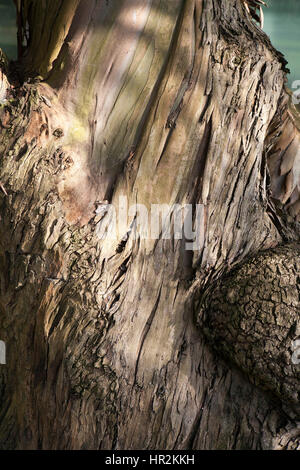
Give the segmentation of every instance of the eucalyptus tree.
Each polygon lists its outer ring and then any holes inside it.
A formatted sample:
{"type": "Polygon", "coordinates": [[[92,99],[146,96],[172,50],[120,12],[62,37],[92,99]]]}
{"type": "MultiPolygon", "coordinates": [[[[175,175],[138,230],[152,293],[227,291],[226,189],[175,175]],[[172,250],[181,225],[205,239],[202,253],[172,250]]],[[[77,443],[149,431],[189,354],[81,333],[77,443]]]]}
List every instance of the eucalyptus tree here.
{"type": "Polygon", "coordinates": [[[261,0],[16,0],[19,60],[11,64],[1,55],[0,258],[1,262],[0,337],[6,347],[6,364],[0,368],[0,440],[2,449],[290,449],[299,446],[299,259],[299,124],[297,111],[286,88],[286,62],[261,29],[261,0]],[[191,235],[164,237],[162,224],[158,237],[144,236],[137,228],[138,210],[143,206],[149,215],[153,207],[166,207],[169,220],[177,220],[174,207],[192,207],[193,231],[200,243],[191,246],[191,235]],[[109,215],[108,207],[114,207],[119,221],[117,236],[101,236],[109,215]],[[119,201],[125,202],[132,210],[125,218],[119,201]]]}

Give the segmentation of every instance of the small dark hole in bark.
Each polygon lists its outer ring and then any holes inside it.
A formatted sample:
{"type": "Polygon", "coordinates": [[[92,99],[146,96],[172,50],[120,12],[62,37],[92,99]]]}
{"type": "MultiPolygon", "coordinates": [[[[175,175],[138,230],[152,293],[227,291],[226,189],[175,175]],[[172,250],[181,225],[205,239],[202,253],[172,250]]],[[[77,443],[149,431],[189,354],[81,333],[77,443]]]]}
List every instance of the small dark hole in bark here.
{"type": "Polygon", "coordinates": [[[162,397],[165,395],[165,388],[166,387],[163,386],[159,387],[159,388],[157,392],[157,396],[162,397]]]}
{"type": "Polygon", "coordinates": [[[28,146],[26,142],[21,148],[17,156],[16,157],[16,161],[18,161],[25,155],[28,150],[28,146]]]}
{"type": "Polygon", "coordinates": [[[57,138],[61,138],[64,134],[63,130],[60,128],[58,128],[54,130],[53,135],[57,138]]]}
{"type": "Polygon", "coordinates": [[[47,131],[48,127],[49,126],[45,123],[44,122],[40,128],[40,135],[45,131],[47,131]]]}
{"type": "Polygon", "coordinates": [[[128,232],[123,238],[116,249],[116,253],[120,254],[121,253],[123,252],[126,246],[128,240],[128,236],[129,237],[128,232]]]}
{"type": "Polygon", "coordinates": [[[112,309],[112,308],[120,299],[120,295],[118,292],[115,296],[115,297],[112,302],[110,306],[110,309],[112,309]]]}
{"type": "Polygon", "coordinates": [[[296,330],[297,326],[297,322],[294,322],[294,323],[289,330],[288,335],[286,336],[293,338],[295,335],[296,330]]]}

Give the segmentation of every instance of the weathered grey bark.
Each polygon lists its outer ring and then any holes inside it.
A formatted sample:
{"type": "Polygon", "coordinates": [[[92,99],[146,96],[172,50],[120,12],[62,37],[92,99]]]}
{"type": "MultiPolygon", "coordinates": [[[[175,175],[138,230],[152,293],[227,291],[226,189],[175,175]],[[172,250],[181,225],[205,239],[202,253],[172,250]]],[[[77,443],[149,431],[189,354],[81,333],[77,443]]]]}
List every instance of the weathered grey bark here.
{"type": "Polygon", "coordinates": [[[284,90],[284,61],[252,20],[241,0],[179,0],[47,1],[23,0],[19,11],[20,41],[29,40],[22,48],[21,68],[26,83],[14,87],[6,80],[7,70],[3,61],[1,83],[2,97],[8,101],[1,108],[1,242],[1,303],[0,336],[7,344],[7,366],[0,369],[0,448],[51,449],[255,449],[296,448],[299,444],[298,410],[299,366],[291,367],[289,352],[282,348],[299,335],[299,232],[298,129],[284,90]],[[185,251],[185,241],[135,239],[130,231],[131,219],[118,240],[100,240],[96,232],[102,222],[94,210],[106,200],[117,205],[120,196],[126,196],[130,204],[204,204],[204,241],[199,251],[185,251]],[[264,279],[265,260],[270,260],[270,276],[264,279]],[[257,354],[262,354],[266,364],[257,361],[257,354]],[[292,292],[284,298],[288,283],[292,292]],[[273,366],[279,354],[283,362],[273,366]],[[268,254],[256,255],[272,248],[268,254]]]}

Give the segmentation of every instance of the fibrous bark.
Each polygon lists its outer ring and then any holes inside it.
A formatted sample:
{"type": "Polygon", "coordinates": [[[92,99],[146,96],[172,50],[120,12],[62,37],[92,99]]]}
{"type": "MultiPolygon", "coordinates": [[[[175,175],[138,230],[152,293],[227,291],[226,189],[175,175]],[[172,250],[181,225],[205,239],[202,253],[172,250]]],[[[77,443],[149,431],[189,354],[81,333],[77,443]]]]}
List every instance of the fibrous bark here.
{"type": "Polygon", "coordinates": [[[61,2],[41,2],[26,0],[19,3],[21,38],[29,31],[18,66],[25,82],[14,87],[7,81],[4,64],[1,86],[7,102],[1,107],[1,243],[1,339],[8,343],[7,367],[0,369],[0,440],[2,448],[229,449],[294,448],[299,445],[298,413],[294,405],[298,391],[298,367],[288,367],[286,390],[281,362],[273,377],[272,354],[281,355],[280,337],[296,339],[297,305],[299,263],[293,263],[291,252],[299,240],[297,155],[288,143],[298,141],[298,129],[288,109],[285,87],[285,63],[258,26],[252,22],[243,2],[236,0],[132,0],[61,2]],[[122,226],[115,241],[97,236],[106,219],[96,211],[108,202],[117,206],[120,196],[126,197],[129,204],[202,204],[202,244],[197,251],[186,251],[186,240],[154,240],[133,237],[134,213],[122,226]],[[280,330],[281,315],[268,293],[259,294],[259,285],[268,259],[276,295],[288,276],[293,292],[284,306],[287,321],[280,330]],[[269,356],[264,347],[264,330],[269,336],[270,320],[276,339],[269,356]],[[238,336],[253,320],[256,327],[248,338],[238,336]],[[226,300],[231,281],[235,287],[233,309],[226,300]],[[253,366],[261,350],[271,364],[253,366]],[[247,290],[252,269],[254,296],[247,290]],[[44,18],[44,28],[36,28],[37,18],[44,18]],[[277,116],[286,116],[284,127],[277,116]],[[271,248],[269,255],[256,255],[271,248]],[[260,334],[257,346],[252,342],[260,334]]]}
{"type": "Polygon", "coordinates": [[[276,249],[263,252],[248,261],[217,282],[217,285],[210,287],[201,303],[201,308],[204,318],[200,313],[198,321],[202,329],[208,336],[214,347],[242,369],[255,384],[271,391],[281,399],[291,404],[299,412],[299,368],[298,361],[293,361],[294,350],[293,344],[300,334],[299,313],[299,245],[287,245],[276,249]]]}

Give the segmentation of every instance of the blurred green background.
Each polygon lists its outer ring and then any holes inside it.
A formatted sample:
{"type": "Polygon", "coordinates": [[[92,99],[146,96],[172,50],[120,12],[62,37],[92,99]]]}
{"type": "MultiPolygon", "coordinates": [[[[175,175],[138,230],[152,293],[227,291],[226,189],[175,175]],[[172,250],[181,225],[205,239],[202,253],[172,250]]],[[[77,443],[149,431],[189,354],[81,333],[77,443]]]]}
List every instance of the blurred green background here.
{"type": "Polygon", "coordinates": [[[264,8],[265,20],[264,30],[269,36],[275,48],[284,54],[289,63],[288,66],[291,72],[288,76],[289,84],[290,88],[294,80],[300,80],[300,0],[265,0],[268,4],[270,8],[264,8]]]}
{"type": "MultiPolygon", "coordinates": [[[[265,18],[265,23],[264,30],[269,35],[274,46],[283,53],[288,61],[291,72],[288,78],[290,87],[294,80],[300,80],[300,54],[299,50],[300,44],[300,0],[266,0],[270,7],[264,8],[265,18]]],[[[0,0],[0,46],[11,59],[15,59],[17,55],[16,38],[15,6],[12,0],[0,0]]]]}
{"type": "Polygon", "coordinates": [[[0,0],[0,46],[10,59],[15,59],[17,56],[17,41],[16,36],[17,32],[16,23],[16,13],[15,6],[12,0],[0,0]]]}

